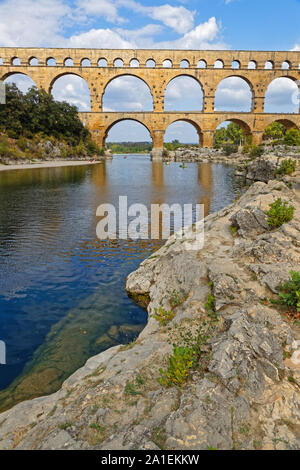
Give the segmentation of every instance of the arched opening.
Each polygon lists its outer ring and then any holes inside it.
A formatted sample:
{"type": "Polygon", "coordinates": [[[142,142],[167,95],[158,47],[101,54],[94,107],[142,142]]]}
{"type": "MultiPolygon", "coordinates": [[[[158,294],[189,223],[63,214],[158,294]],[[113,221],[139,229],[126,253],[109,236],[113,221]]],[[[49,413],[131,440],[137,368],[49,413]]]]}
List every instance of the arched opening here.
{"type": "Polygon", "coordinates": [[[240,69],[240,62],[236,60],[235,59],[232,63],[231,68],[234,69],[240,69]]]}
{"type": "Polygon", "coordinates": [[[240,120],[236,119],[232,119],[223,122],[219,124],[215,132],[214,137],[214,148],[228,148],[228,152],[232,153],[238,150],[238,147],[247,143],[251,143],[251,131],[248,125],[244,122],[240,120]]]}
{"type": "Polygon", "coordinates": [[[21,92],[26,93],[31,87],[36,86],[35,82],[28,76],[22,73],[14,73],[10,74],[5,78],[4,83],[9,84],[14,84],[18,87],[21,92]]]}
{"type": "Polygon", "coordinates": [[[39,63],[37,58],[35,57],[31,57],[28,62],[30,66],[37,66],[39,63]]]}
{"type": "Polygon", "coordinates": [[[205,60],[199,60],[197,64],[197,68],[200,68],[205,69],[207,66],[207,64],[205,60]]]}
{"type": "Polygon", "coordinates": [[[284,61],[282,64],[281,68],[282,70],[286,70],[290,69],[290,63],[288,61],[284,61]]]}
{"type": "Polygon", "coordinates": [[[3,60],[0,56],[0,66],[3,65],[3,60]]]}
{"type": "Polygon", "coordinates": [[[136,59],[132,59],[130,62],[130,67],[137,68],[141,65],[140,64],[138,60],[136,59]]]}
{"type": "Polygon", "coordinates": [[[297,126],[293,121],[286,119],[278,119],[267,126],[264,132],[263,139],[266,145],[274,144],[276,145],[281,144],[292,145],[292,146],[300,144],[300,132],[297,126]]]}
{"type": "Polygon", "coordinates": [[[73,59],[69,58],[66,58],[64,61],[64,66],[73,67],[74,65],[73,59]]]}
{"type": "Polygon", "coordinates": [[[214,64],[214,68],[219,69],[220,69],[224,68],[224,64],[222,60],[216,60],[214,64]]]}
{"type": "Polygon", "coordinates": [[[274,63],[271,61],[266,61],[265,66],[264,68],[268,70],[273,69],[274,67],[274,63]]]}
{"type": "Polygon", "coordinates": [[[56,66],[56,60],[53,58],[51,57],[46,60],[46,65],[49,66],[56,66]]]}
{"type": "Polygon", "coordinates": [[[146,67],[151,68],[155,68],[156,64],[155,60],[151,59],[148,59],[146,62],[146,67]]]}
{"type": "Polygon", "coordinates": [[[252,90],[249,83],[244,79],[240,77],[228,77],[221,81],[218,86],[216,90],[215,97],[215,111],[223,111],[246,112],[250,112],[252,108],[252,103],[253,95],[252,90]]]}
{"type": "Polygon", "coordinates": [[[117,77],[110,81],[106,87],[103,97],[103,111],[109,112],[111,111],[126,112],[130,112],[153,111],[153,99],[148,85],[140,78],[130,75],[122,75],[124,76],[117,77]]]}
{"type": "Polygon", "coordinates": [[[111,149],[113,153],[129,153],[127,152],[136,153],[146,151],[150,151],[152,148],[152,137],[147,127],[142,123],[138,121],[130,119],[124,119],[126,120],[121,120],[114,123],[107,128],[104,138],[104,145],[111,149]]]}
{"type": "Polygon", "coordinates": [[[165,60],[164,60],[162,65],[163,65],[164,68],[172,68],[172,64],[173,65],[171,60],[167,59],[165,60]]]}
{"type": "Polygon", "coordinates": [[[296,82],[292,79],[287,77],[281,77],[273,80],[269,85],[265,96],[265,100],[264,111],[267,113],[299,113],[299,89],[296,82]]]}
{"type": "Polygon", "coordinates": [[[169,150],[174,150],[182,144],[186,145],[201,146],[203,145],[203,135],[199,126],[194,122],[190,120],[177,120],[170,124],[167,128],[164,137],[164,143],[165,147],[169,150]]]}
{"type": "Polygon", "coordinates": [[[180,63],[180,68],[189,68],[190,66],[189,61],[184,59],[184,61],[183,59],[180,63]]]}
{"type": "Polygon", "coordinates": [[[114,63],[114,67],[123,67],[124,65],[124,63],[122,59],[118,58],[119,59],[115,59],[113,65],[114,63]]]}
{"type": "Polygon", "coordinates": [[[104,58],[100,58],[98,61],[97,65],[99,66],[97,67],[107,67],[108,65],[107,60],[104,58]]]}
{"type": "Polygon", "coordinates": [[[78,75],[67,73],[55,78],[51,85],[50,90],[55,100],[60,101],[65,101],[72,105],[76,106],[79,111],[84,111],[86,112],[91,111],[90,91],[86,81],[78,75]]]}
{"type": "Polygon", "coordinates": [[[164,111],[202,111],[203,107],[203,91],[201,86],[199,82],[194,78],[186,75],[182,75],[174,78],[168,84],[165,91],[164,104],[164,111]]]}
{"type": "Polygon", "coordinates": [[[21,62],[19,58],[17,57],[13,57],[11,60],[11,65],[18,66],[22,65],[21,64],[21,62]]]}
{"type": "Polygon", "coordinates": [[[250,61],[249,61],[248,65],[248,69],[255,69],[257,68],[257,64],[256,61],[252,60],[250,61]]]}
{"type": "Polygon", "coordinates": [[[90,67],[91,65],[91,63],[89,59],[87,58],[85,58],[81,60],[81,67],[90,67]]]}

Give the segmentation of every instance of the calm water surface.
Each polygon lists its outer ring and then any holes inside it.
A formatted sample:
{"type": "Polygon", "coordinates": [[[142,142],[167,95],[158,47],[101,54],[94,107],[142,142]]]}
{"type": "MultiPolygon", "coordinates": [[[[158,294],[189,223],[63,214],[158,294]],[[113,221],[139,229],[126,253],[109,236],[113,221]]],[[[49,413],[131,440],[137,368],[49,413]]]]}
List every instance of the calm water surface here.
{"type": "Polygon", "coordinates": [[[128,204],[139,202],[149,207],[151,203],[204,203],[206,213],[216,211],[233,201],[236,193],[232,169],[221,165],[191,163],[184,169],[177,163],[166,164],[153,162],[145,155],[131,155],[126,158],[116,155],[113,160],[91,166],[48,168],[0,172],[0,340],[5,341],[7,349],[7,365],[0,365],[0,409],[4,409],[21,400],[55,391],[64,379],[85,362],[87,358],[113,345],[130,341],[135,338],[146,322],[146,313],[128,299],[124,288],[126,276],[137,267],[142,260],[162,245],[160,241],[142,240],[130,241],[101,241],[96,238],[96,207],[103,202],[117,205],[119,195],[128,195],[128,204]]]}

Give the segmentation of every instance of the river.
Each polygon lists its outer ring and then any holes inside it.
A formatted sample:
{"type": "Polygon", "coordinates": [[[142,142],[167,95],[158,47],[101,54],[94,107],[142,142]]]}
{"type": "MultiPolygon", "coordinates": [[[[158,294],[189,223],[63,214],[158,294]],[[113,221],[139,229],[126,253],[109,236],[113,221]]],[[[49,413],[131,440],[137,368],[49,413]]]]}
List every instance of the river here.
{"type": "Polygon", "coordinates": [[[147,319],[146,312],[129,299],[124,288],[126,276],[138,266],[140,262],[161,246],[162,240],[99,240],[96,236],[96,209],[100,203],[118,204],[119,195],[127,195],[129,204],[142,203],[149,207],[151,203],[204,203],[206,214],[219,210],[234,200],[238,189],[234,182],[232,168],[220,164],[190,163],[184,168],[178,163],[165,164],[151,161],[149,155],[117,155],[111,160],[96,165],[4,171],[0,173],[0,339],[6,343],[6,364],[0,365],[0,411],[20,401],[56,391],[64,379],[81,366],[89,357],[117,344],[131,342],[144,326],[147,319]]]}

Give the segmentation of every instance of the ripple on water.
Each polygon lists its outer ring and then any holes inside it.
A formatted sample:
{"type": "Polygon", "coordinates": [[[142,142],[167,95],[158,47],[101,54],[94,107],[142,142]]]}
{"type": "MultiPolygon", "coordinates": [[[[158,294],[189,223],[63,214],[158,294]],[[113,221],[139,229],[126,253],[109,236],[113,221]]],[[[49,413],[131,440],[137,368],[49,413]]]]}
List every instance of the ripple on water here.
{"type": "Polygon", "coordinates": [[[146,313],[128,299],[124,288],[126,276],[146,257],[161,246],[161,241],[145,240],[99,241],[95,235],[97,220],[95,216],[97,206],[104,202],[116,204],[120,195],[128,195],[128,205],[135,202],[144,203],[149,207],[151,203],[203,203],[207,213],[220,209],[234,200],[236,192],[233,182],[231,168],[220,165],[202,164],[188,164],[184,170],[176,162],[167,166],[162,163],[151,162],[148,156],[136,155],[123,160],[122,156],[114,157],[113,161],[90,166],[24,170],[0,172],[0,338],[7,343],[7,365],[0,365],[0,409],[4,409],[22,400],[52,392],[58,389],[63,380],[85,362],[87,358],[113,345],[132,341],[146,324],[146,313]]]}

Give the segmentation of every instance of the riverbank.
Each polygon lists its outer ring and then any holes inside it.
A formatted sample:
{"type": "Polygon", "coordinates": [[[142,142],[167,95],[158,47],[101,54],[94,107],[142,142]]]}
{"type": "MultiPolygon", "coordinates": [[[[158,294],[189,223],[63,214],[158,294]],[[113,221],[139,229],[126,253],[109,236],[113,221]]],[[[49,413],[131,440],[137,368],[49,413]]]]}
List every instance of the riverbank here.
{"type": "MultiPolygon", "coordinates": [[[[61,389],[52,395],[21,403],[0,415],[0,448],[5,449],[210,449],[300,449],[299,406],[300,366],[292,360],[300,335],[300,330],[296,315],[290,315],[275,302],[278,298],[278,285],[287,280],[291,270],[299,271],[300,255],[300,193],[296,186],[275,180],[255,183],[233,204],[205,218],[205,244],[202,250],[188,250],[184,242],[171,237],[164,246],[143,262],[127,279],[126,287],[129,294],[138,301],[142,300],[148,304],[148,323],[136,341],[126,346],[116,346],[88,360],[86,364],[65,381],[61,389]],[[293,220],[271,231],[264,211],[279,197],[295,207],[293,220]],[[176,358],[180,373],[177,377],[171,368],[166,376],[173,345],[198,349],[196,363],[187,367],[178,349],[176,358]]],[[[188,234],[188,239],[192,244],[198,232],[188,234]]]]}
{"type": "Polygon", "coordinates": [[[56,160],[46,161],[35,163],[24,163],[16,164],[4,165],[0,163],[0,171],[20,170],[24,169],[45,168],[53,168],[69,166],[90,165],[98,164],[101,162],[98,160],[88,160],[90,161],[84,160],[56,160]]]}

